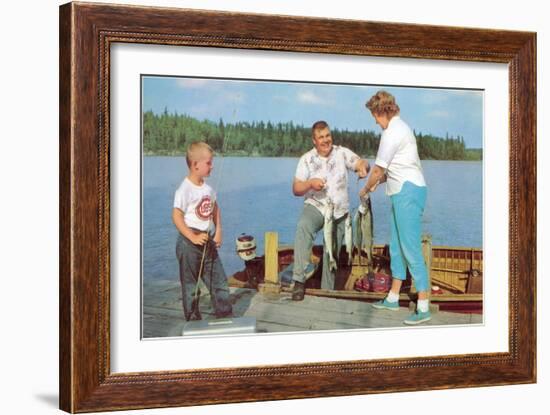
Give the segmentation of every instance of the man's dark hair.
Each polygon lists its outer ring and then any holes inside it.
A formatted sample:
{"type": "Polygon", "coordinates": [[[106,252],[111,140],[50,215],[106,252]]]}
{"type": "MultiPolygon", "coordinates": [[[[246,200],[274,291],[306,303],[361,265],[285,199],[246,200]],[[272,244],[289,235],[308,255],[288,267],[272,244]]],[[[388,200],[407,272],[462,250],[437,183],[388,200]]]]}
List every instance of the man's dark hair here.
{"type": "Polygon", "coordinates": [[[312,135],[315,136],[315,131],[324,129],[329,127],[328,123],[322,120],[315,122],[312,126],[312,135]]]}

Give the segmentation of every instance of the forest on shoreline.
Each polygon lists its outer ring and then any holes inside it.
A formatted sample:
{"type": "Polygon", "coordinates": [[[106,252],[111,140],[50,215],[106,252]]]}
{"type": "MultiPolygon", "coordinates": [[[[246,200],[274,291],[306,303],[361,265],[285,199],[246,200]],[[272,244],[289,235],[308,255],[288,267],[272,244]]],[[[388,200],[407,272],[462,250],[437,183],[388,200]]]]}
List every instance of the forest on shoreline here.
{"type": "MultiPolygon", "coordinates": [[[[217,154],[230,156],[267,157],[298,157],[312,148],[311,135],[311,128],[289,122],[283,123],[248,122],[226,123],[221,119],[217,122],[197,119],[187,115],[171,114],[166,110],[161,114],[156,114],[151,111],[143,112],[143,155],[182,155],[189,144],[195,141],[206,141],[217,154]]],[[[443,160],[482,160],[482,149],[467,149],[463,137],[438,137],[433,135],[415,131],[420,159],[443,160]]],[[[352,131],[345,129],[331,128],[334,143],[351,149],[362,157],[374,157],[377,151],[380,139],[380,134],[368,130],[352,131]]]]}

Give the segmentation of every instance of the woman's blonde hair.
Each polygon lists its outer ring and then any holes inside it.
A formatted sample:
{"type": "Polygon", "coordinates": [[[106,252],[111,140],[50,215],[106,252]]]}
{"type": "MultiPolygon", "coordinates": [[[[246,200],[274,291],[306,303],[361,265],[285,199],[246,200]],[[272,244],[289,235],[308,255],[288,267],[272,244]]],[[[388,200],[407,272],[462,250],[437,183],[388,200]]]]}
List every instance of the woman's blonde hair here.
{"type": "Polygon", "coordinates": [[[191,163],[194,161],[199,161],[203,152],[207,151],[212,155],[214,152],[210,145],[204,142],[193,142],[188,146],[186,154],[186,159],[188,167],[191,167],[191,163]]]}
{"type": "Polygon", "coordinates": [[[390,118],[399,113],[400,109],[395,100],[395,97],[391,94],[383,90],[380,90],[370,98],[368,102],[367,101],[366,106],[373,114],[380,115],[386,115],[390,118]]]}

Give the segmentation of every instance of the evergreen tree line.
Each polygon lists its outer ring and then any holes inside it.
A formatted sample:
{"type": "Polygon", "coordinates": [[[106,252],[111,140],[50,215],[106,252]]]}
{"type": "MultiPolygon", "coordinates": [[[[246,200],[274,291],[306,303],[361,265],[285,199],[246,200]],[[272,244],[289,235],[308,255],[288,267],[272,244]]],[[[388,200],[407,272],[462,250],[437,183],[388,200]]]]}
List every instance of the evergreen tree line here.
{"type": "MultiPolygon", "coordinates": [[[[221,118],[218,123],[206,120],[201,121],[187,115],[171,114],[167,110],[158,115],[149,110],[143,114],[143,148],[145,155],[176,155],[183,154],[190,143],[197,141],[206,141],[217,153],[229,155],[256,156],[299,156],[312,148],[311,135],[311,128],[289,122],[285,123],[257,122],[239,122],[232,124],[225,124],[221,118]]],[[[420,159],[459,160],[481,160],[481,149],[466,149],[463,137],[448,137],[443,138],[415,132],[420,159]]],[[[381,135],[371,131],[351,131],[344,129],[331,128],[334,143],[348,147],[363,157],[376,155],[381,135]]]]}

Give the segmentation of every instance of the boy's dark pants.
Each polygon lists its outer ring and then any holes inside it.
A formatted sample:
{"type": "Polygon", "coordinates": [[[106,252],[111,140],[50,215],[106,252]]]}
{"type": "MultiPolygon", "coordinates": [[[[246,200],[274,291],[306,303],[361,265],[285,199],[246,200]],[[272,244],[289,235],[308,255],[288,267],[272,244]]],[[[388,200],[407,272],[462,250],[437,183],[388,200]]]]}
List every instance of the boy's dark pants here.
{"type": "MultiPolygon", "coordinates": [[[[189,239],[179,234],[176,246],[176,253],[179,263],[179,271],[182,290],[182,301],[185,318],[188,322],[192,315],[192,304],[194,299],[196,286],[200,268],[203,251],[203,246],[194,245],[189,239]]],[[[202,278],[210,293],[212,303],[216,317],[222,317],[231,314],[232,308],[229,299],[229,290],[225,273],[214,242],[210,239],[205,253],[202,274],[202,278]]]]}

